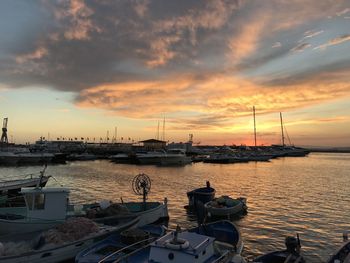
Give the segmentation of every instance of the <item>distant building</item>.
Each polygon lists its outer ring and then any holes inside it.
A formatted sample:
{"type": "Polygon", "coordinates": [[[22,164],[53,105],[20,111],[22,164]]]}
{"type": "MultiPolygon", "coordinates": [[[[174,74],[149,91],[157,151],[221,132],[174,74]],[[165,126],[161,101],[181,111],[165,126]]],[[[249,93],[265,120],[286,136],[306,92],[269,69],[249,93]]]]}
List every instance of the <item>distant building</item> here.
{"type": "Polygon", "coordinates": [[[156,150],[165,149],[166,147],[166,141],[164,141],[153,139],[149,139],[147,140],[141,141],[139,142],[143,144],[144,149],[149,150],[156,150]]]}

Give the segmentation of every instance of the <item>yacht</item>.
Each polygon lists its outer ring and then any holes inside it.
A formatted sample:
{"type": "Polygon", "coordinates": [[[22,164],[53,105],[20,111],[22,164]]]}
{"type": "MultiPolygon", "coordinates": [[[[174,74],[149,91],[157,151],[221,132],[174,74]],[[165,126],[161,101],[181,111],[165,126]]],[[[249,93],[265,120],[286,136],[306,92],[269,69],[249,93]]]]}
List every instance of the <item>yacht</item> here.
{"type": "Polygon", "coordinates": [[[163,165],[183,165],[190,164],[192,161],[191,157],[187,156],[186,157],[186,153],[184,149],[169,149],[164,156],[160,158],[160,164],[163,165]]]}

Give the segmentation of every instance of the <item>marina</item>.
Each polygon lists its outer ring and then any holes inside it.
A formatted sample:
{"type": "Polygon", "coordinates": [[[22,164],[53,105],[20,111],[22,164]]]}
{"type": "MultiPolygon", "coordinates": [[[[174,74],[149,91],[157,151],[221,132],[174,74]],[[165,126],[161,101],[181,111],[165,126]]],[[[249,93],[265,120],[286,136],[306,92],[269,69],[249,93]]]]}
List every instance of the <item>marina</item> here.
{"type": "MultiPolygon", "coordinates": [[[[307,262],[327,262],[328,257],[342,244],[342,233],[348,231],[349,227],[347,205],[349,201],[348,188],[350,178],[347,172],[349,168],[350,154],[318,153],[312,153],[304,158],[289,158],[285,157],[274,159],[269,162],[258,162],[223,164],[193,163],[185,166],[168,166],[118,164],[105,160],[67,162],[67,164],[52,165],[47,167],[46,174],[51,175],[60,183],[70,188],[70,201],[79,204],[95,202],[97,200],[118,200],[121,196],[124,201],[137,201],[141,199],[133,193],[131,185],[133,178],[139,173],[146,173],[152,181],[152,188],[148,201],[168,199],[169,227],[173,229],[179,224],[183,230],[197,225],[197,217],[183,208],[188,204],[187,192],[197,188],[205,186],[205,181],[210,181],[210,186],[216,189],[216,196],[227,195],[236,197],[241,196],[247,198],[248,213],[232,220],[240,229],[244,244],[243,257],[252,260],[258,256],[272,251],[284,249],[284,241],[285,237],[299,233],[301,242],[303,256],[307,262]]],[[[21,166],[17,167],[0,167],[1,180],[8,180],[15,174],[37,173],[41,166],[21,166]]],[[[47,186],[57,187],[57,181],[49,179],[47,186]]]]}
{"type": "Polygon", "coordinates": [[[350,263],[350,113],[350,67],[349,0],[287,0],[248,1],[244,0],[187,1],[132,0],[127,1],[99,0],[43,0],[39,1],[5,0],[0,3],[0,263],[350,263]]]}

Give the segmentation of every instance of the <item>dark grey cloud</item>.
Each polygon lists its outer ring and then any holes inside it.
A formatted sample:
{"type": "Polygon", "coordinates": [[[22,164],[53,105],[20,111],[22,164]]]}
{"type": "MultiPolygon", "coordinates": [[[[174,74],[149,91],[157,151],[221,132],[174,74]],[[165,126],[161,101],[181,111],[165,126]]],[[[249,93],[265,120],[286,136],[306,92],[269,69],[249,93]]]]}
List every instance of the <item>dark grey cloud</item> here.
{"type": "MultiPolygon", "coordinates": [[[[221,34],[220,30],[225,27],[228,20],[239,5],[239,1],[230,1],[224,0],[212,2],[192,0],[170,1],[165,2],[160,0],[148,1],[104,1],[43,1],[41,6],[36,3],[36,8],[45,15],[45,23],[35,31],[34,28],[27,29],[27,34],[23,35],[21,41],[16,40],[16,48],[8,49],[0,48],[0,62],[1,68],[0,77],[2,82],[11,86],[17,87],[29,85],[47,85],[58,89],[77,91],[104,83],[144,80],[159,78],[180,69],[185,72],[189,69],[198,69],[196,65],[196,58],[202,53],[207,52],[205,46],[218,46],[210,41],[211,37],[221,34]]],[[[221,47],[226,44],[223,40],[221,47]]]]}

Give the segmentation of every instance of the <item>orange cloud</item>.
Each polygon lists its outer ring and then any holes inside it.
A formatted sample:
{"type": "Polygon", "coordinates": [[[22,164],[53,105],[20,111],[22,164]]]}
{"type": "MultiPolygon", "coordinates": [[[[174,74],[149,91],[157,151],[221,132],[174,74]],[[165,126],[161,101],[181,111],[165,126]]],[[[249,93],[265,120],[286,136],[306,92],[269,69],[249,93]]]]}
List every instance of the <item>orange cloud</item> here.
{"type": "MultiPolygon", "coordinates": [[[[171,124],[169,126],[179,127],[183,129],[214,130],[231,129],[236,117],[251,116],[251,109],[254,104],[259,110],[259,114],[264,114],[308,107],[328,101],[350,96],[350,86],[345,78],[333,78],[328,81],[318,82],[316,77],[299,84],[269,87],[263,86],[242,78],[218,75],[204,81],[200,81],[189,76],[170,80],[147,82],[133,82],[118,84],[109,84],[90,88],[82,92],[77,101],[78,107],[95,108],[101,108],[119,116],[134,118],[158,118],[165,115],[171,124]]],[[[325,76],[319,76],[320,80],[325,76]]]]}
{"type": "Polygon", "coordinates": [[[256,49],[262,34],[265,28],[266,24],[267,17],[261,16],[256,16],[254,20],[243,25],[239,33],[231,38],[228,45],[231,51],[230,53],[230,57],[234,62],[232,63],[236,64],[239,63],[241,59],[246,57],[252,54],[256,49]]]}

